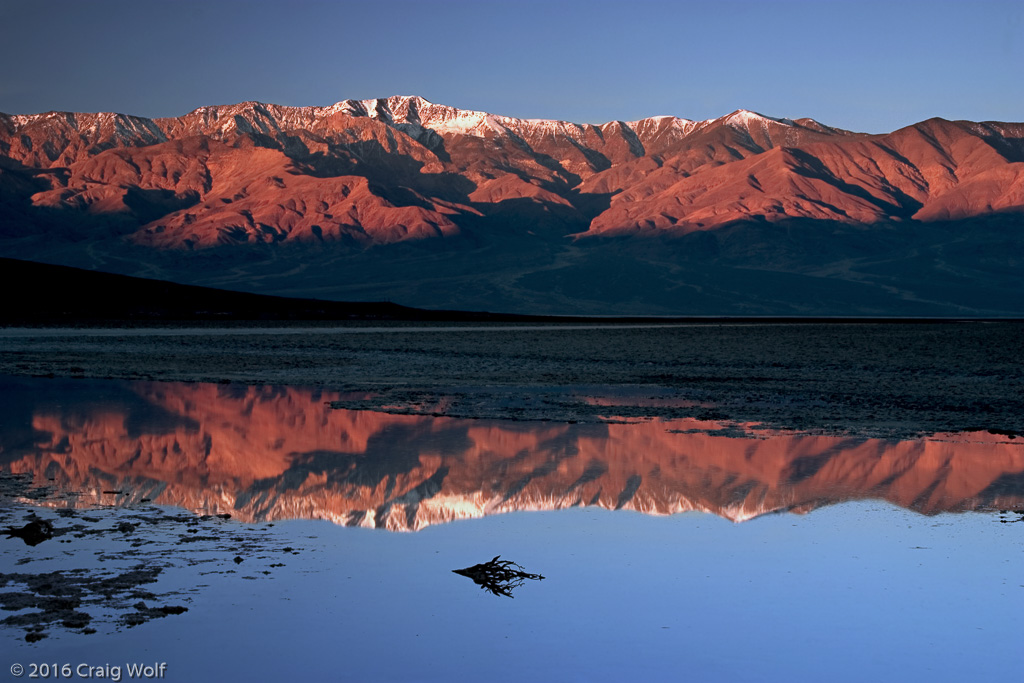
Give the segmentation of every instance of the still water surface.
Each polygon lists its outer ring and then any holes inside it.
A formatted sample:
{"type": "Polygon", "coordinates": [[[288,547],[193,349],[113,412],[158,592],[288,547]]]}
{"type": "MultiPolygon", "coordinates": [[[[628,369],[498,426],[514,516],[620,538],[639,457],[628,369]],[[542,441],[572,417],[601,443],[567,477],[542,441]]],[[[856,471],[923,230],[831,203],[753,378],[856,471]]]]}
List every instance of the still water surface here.
{"type": "MultiPolygon", "coordinates": [[[[0,470],[5,478],[2,526],[20,527],[33,516],[52,523],[56,536],[31,547],[17,538],[0,539],[1,592],[25,593],[32,576],[80,569],[83,576],[107,576],[140,567],[160,567],[156,580],[79,606],[93,617],[90,634],[58,622],[45,625],[45,638],[29,644],[25,624],[0,625],[7,662],[168,663],[167,680],[303,680],[408,681],[635,680],[641,677],[691,681],[952,680],[1020,675],[1019,617],[1024,607],[1024,526],[1010,510],[1024,510],[1024,449],[1019,438],[985,432],[949,433],[905,441],[801,435],[698,420],[617,420],[596,424],[463,419],[336,409],[328,404],[345,396],[320,389],[179,383],[6,379],[0,425],[0,470]],[[516,588],[513,599],[494,596],[453,571],[498,555],[546,577],[516,588]],[[188,610],[130,624],[139,602],[188,610]]],[[[24,616],[39,606],[1,611],[0,618],[24,616]]]]}

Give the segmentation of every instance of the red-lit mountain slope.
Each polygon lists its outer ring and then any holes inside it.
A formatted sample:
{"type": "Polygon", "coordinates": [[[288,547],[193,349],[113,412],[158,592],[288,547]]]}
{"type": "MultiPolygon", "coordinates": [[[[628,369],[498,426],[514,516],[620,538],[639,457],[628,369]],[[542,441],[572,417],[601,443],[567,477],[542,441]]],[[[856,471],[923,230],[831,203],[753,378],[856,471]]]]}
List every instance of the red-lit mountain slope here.
{"type": "Polygon", "coordinates": [[[286,107],[253,102],[201,108],[180,118],[152,119],[105,113],[0,114],[0,248],[4,255],[274,293],[396,300],[415,305],[513,310],[528,312],[799,313],[901,312],[917,306],[922,314],[980,311],[997,314],[1024,310],[1016,261],[1006,248],[1017,243],[1024,209],[1024,124],[955,122],[933,119],[884,135],[857,134],[805,119],[790,120],[741,111],[707,121],[662,117],[597,125],[519,119],[437,105],[418,97],[395,97],[315,107],[286,107]],[[626,287],[608,295],[586,294],[594,276],[624,254],[626,287]],[[980,282],[1010,294],[1001,298],[956,286],[959,281],[980,282]],[[820,301],[792,294],[805,289],[809,277],[822,286],[820,301]],[[412,257],[407,250],[382,252],[380,246],[415,244],[412,257]],[[467,298],[467,282],[492,293],[467,298]],[[435,299],[418,293],[431,282],[435,299]]]}

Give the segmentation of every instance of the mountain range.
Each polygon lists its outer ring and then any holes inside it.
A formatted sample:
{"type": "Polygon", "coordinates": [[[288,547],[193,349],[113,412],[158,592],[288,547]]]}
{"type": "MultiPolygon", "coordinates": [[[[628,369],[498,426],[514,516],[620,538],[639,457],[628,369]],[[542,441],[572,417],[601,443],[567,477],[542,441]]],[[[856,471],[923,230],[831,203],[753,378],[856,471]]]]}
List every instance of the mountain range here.
{"type": "Polygon", "coordinates": [[[0,114],[0,255],[185,283],[270,294],[356,301],[386,300],[419,307],[551,314],[674,315],[1022,315],[1024,306],[1020,243],[1024,218],[1024,123],[928,120],[884,135],[854,133],[805,118],[775,118],[743,110],[702,122],[667,115],[598,125],[508,117],[434,104],[418,96],[344,101],[325,107],[289,107],[255,102],[203,107],[181,117],[152,119],[113,113],[0,114]]]}

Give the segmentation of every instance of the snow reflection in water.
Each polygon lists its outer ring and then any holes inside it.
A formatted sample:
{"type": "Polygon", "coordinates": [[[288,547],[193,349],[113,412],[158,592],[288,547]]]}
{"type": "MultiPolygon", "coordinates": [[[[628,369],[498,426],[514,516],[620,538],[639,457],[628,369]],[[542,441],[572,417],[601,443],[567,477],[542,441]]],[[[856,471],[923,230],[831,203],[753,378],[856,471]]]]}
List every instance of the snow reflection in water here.
{"type": "Polygon", "coordinates": [[[317,517],[345,525],[410,530],[463,518],[515,511],[591,506],[664,515],[697,510],[740,521],[777,511],[805,512],[827,504],[861,498],[882,499],[922,513],[987,509],[1024,509],[1024,440],[983,431],[898,441],[772,433],[751,427],[685,419],[583,424],[460,419],[333,409],[328,404],[341,394],[302,388],[143,382],[55,381],[38,394],[39,381],[11,381],[5,391],[8,424],[0,438],[6,472],[31,475],[37,482],[68,492],[61,505],[128,504],[146,500],[208,513],[229,513],[247,522],[317,517]]]}
{"type": "Polygon", "coordinates": [[[601,424],[515,423],[331,409],[337,394],[310,389],[182,384],[6,379],[0,428],[2,473],[27,485],[4,505],[5,525],[35,514],[67,529],[87,516],[109,533],[60,536],[33,547],[13,538],[0,543],[0,573],[26,575],[2,589],[12,592],[46,572],[83,570],[122,577],[139,565],[161,568],[144,601],[127,589],[106,607],[109,627],[85,638],[59,628],[30,645],[20,627],[0,629],[13,660],[135,661],[141,652],[168,664],[168,680],[276,679],[330,677],[383,681],[471,679],[486,669],[488,680],[623,680],[639,676],[699,680],[909,680],[929,668],[929,681],[1016,675],[1019,663],[1015,625],[1024,604],[1020,531],[1017,514],[946,514],[974,510],[1024,510],[1024,453],[1019,438],[980,432],[895,441],[767,433],[743,426],[683,420],[601,424]],[[515,600],[498,600],[450,571],[499,554],[545,576],[518,589],[515,600]],[[421,532],[399,535],[338,528],[338,524],[421,532]],[[231,520],[166,512],[172,504],[203,514],[231,514],[231,520]],[[841,501],[854,501],[804,516],[766,514],[778,511],[805,512],[841,501]],[[170,615],[124,628],[164,606],[170,615]],[[473,524],[441,524],[475,516],[473,524]],[[498,514],[557,509],[549,514],[498,514]]]}

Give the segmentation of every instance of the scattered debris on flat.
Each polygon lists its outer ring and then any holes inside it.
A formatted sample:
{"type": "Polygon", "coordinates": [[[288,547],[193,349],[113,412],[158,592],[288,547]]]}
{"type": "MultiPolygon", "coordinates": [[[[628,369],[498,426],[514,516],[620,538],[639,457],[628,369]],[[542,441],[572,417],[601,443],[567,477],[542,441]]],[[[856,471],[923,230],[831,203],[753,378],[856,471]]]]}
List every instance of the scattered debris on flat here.
{"type": "Polygon", "coordinates": [[[471,578],[474,582],[493,594],[513,598],[512,591],[522,585],[527,580],[542,580],[546,577],[539,574],[528,573],[520,565],[508,560],[500,560],[500,555],[487,562],[462,569],[452,570],[454,573],[471,578]]]}

